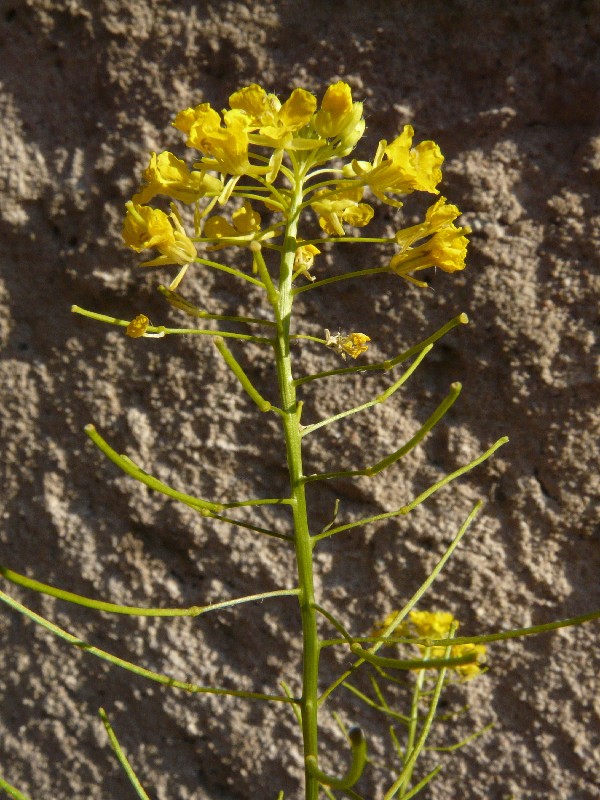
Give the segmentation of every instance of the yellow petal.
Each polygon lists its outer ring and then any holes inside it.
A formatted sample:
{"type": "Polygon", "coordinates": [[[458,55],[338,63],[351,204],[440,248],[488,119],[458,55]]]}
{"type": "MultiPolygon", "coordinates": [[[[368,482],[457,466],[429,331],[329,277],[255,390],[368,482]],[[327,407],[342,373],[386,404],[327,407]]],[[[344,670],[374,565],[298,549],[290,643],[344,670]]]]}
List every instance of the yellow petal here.
{"type": "Polygon", "coordinates": [[[217,215],[209,218],[205,223],[203,231],[203,237],[211,239],[215,239],[235,237],[238,234],[236,230],[223,216],[217,215]]]}
{"type": "Polygon", "coordinates": [[[352,112],[352,94],[349,85],[341,81],[334,84],[330,85],[326,91],[321,104],[321,110],[315,115],[315,129],[319,135],[328,138],[335,137],[345,125],[347,116],[352,112]]]}
{"type": "Polygon", "coordinates": [[[309,92],[303,89],[297,88],[291,94],[289,98],[283,105],[279,113],[279,119],[282,124],[290,130],[297,130],[307,124],[315,111],[317,103],[315,97],[309,92]]]}
{"type": "Polygon", "coordinates": [[[268,111],[268,99],[266,91],[259,84],[252,84],[237,91],[230,96],[229,101],[231,109],[240,109],[249,115],[255,125],[260,123],[265,111],[268,111]]]}
{"type": "Polygon", "coordinates": [[[246,200],[242,207],[232,213],[232,221],[234,226],[238,233],[245,234],[260,230],[260,226],[261,218],[258,212],[254,211],[250,203],[246,200]]]}

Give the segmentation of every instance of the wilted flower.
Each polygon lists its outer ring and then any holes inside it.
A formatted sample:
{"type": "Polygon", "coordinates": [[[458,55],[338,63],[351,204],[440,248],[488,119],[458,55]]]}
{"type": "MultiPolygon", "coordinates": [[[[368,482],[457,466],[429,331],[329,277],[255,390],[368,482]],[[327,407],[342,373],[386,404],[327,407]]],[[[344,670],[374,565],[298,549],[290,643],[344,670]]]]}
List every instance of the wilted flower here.
{"type": "Polygon", "coordinates": [[[362,333],[355,332],[348,334],[339,333],[332,336],[329,330],[325,329],[326,342],[326,346],[331,348],[345,359],[346,355],[350,355],[354,359],[358,358],[362,353],[367,351],[368,347],[367,342],[371,341],[370,337],[362,333]]]}

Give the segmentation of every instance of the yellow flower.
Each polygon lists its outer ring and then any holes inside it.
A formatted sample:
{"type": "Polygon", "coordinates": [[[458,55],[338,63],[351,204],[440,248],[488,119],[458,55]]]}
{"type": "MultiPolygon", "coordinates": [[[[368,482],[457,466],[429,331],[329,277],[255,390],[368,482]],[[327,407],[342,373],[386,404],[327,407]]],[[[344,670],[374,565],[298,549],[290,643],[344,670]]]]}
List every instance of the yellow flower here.
{"type": "Polygon", "coordinates": [[[444,160],[438,145],[431,141],[423,141],[413,148],[411,147],[414,134],[412,126],[406,125],[400,135],[388,145],[385,140],[380,141],[373,163],[352,161],[352,172],[363,180],[381,201],[397,206],[402,204],[398,201],[394,201],[387,197],[385,193],[408,194],[417,190],[438,194],[437,185],[442,178],[441,167],[444,160]]]}
{"type": "Polygon", "coordinates": [[[443,228],[447,228],[451,227],[452,223],[460,214],[459,208],[452,204],[448,204],[445,197],[440,197],[426,212],[425,219],[422,223],[402,229],[395,234],[395,240],[402,247],[403,251],[417,241],[428,237],[443,228]]]}
{"type": "Polygon", "coordinates": [[[293,144],[293,135],[310,122],[316,108],[316,98],[308,91],[298,88],[293,91],[288,99],[283,105],[274,94],[269,94],[257,84],[253,84],[232,94],[229,99],[231,109],[243,111],[247,115],[249,126],[258,129],[260,138],[255,137],[256,143],[277,148],[284,148],[293,144]]]}
{"type": "MultiPolygon", "coordinates": [[[[389,265],[391,270],[402,277],[412,278],[408,273],[422,270],[429,267],[436,266],[449,273],[465,269],[465,260],[467,252],[468,240],[463,234],[471,232],[468,227],[458,227],[451,224],[434,233],[425,243],[393,256],[389,265]]],[[[427,284],[411,279],[422,286],[427,284]]]]}
{"type": "Polygon", "coordinates": [[[341,223],[345,222],[356,227],[362,227],[367,225],[373,217],[374,211],[370,205],[361,202],[363,191],[363,186],[352,186],[331,191],[325,190],[315,193],[314,199],[310,204],[313,209],[319,216],[319,223],[324,231],[329,235],[345,236],[345,229],[341,223]]]}
{"type": "MultiPolygon", "coordinates": [[[[203,236],[209,239],[228,239],[232,238],[249,242],[259,238],[256,234],[260,232],[261,217],[252,207],[247,199],[240,208],[233,212],[231,224],[226,218],[220,215],[215,215],[209,218],[204,225],[203,236]]],[[[218,245],[210,249],[219,249],[227,245],[218,245]]],[[[274,234],[270,232],[263,238],[269,238],[274,234]]]]}
{"type": "Polygon", "coordinates": [[[352,333],[340,340],[340,346],[343,351],[355,359],[359,357],[363,353],[367,351],[368,347],[367,342],[371,341],[371,338],[361,333],[352,333]]]}
{"type": "Polygon", "coordinates": [[[153,260],[144,262],[142,266],[155,266],[165,264],[176,264],[185,265],[197,258],[197,252],[193,243],[185,233],[180,221],[174,213],[168,215],[160,210],[146,206],[135,204],[130,200],[126,205],[127,210],[122,233],[125,244],[137,252],[154,247],[159,250],[161,256],[153,260]]]}
{"type": "Polygon", "coordinates": [[[256,174],[265,172],[266,168],[252,166],[248,159],[248,136],[249,120],[247,115],[241,111],[233,110],[225,112],[223,119],[226,127],[221,126],[221,117],[207,102],[194,108],[189,108],[179,113],[173,122],[174,126],[188,135],[186,144],[197,149],[206,154],[202,161],[209,167],[230,175],[256,174]]]}
{"type": "Polygon", "coordinates": [[[414,631],[415,635],[423,638],[442,639],[447,638],[454,620],[453,615],[449,612],[436,612],[420,611],[412,610],[409,615],[411,626],[414,631]]]}
{"type": "MultiPolygon", "coordinates": [[[[247,122],[244,115],[229,110],[224,116],[225,128],[219,127],[199,141],[200,149],[213,158],[215,167],[224,173],[235,175],[251,174],[261,170],[251,166],[248,157],[248,148],[249,144],[247,122]]],[[[193,142],[194,127],[189,135],[193,142]]],[[[204,159],[207,163],[212,164],[212,160],[204,159]]]]}
{"type": "Polygon", "coordinates": [[[401,251],[393,256],[389,266],[397,274],[421,286],[427,286],[408,274],[433,266],[438,266],[446,272],[453,272],[464,269],[468,240],[464,234],[471,233],[468,226],[459,227],[452,224],[460,214],[458,207],[448,203],[444,197],[440,197],[427,211],[424,222],[399,231],[395,234],[395,240],[401,247],[401,251]],[[415,242],[426,239],[419,245],[413,246],[415,242]]]}
{"type": "Polygon", "coordinates": [[[340,333],[332,336],[329,330],[325,329],[326,345],[331,348],[345,359],[346,355],[350,355],[354,359],[358,358],[362,353],[367,351],[368,347],[367,342],[371,341],[371,338],[362,333],[354,332],[347,335],[340,333]]]}
{"type": "Polygon", "coordinates": [[[316,109],[317,102],[315,96],[304,89],[298,88],[293,90],[288,99],[282,106],[278,114],[278,127],[283,127],[290,131],[294,132],[299,130],[309,122],[316,109]]]}
{"type": "MultiPolygon", "coordinates": [[[[209,103],[203,103],[193,108],[187,108],[178,113],[173,123],[173,126],[190,136],[192,129],[195,128],[194,137],[195,141],[197,141],[201,131],[210,132],[219,128],[221,124],[220,115],[211,107],[209,103]]],[[[195,146],[188,137],[187,146],[195,146]]]]}
{"type": "Polygon", "coordinates": [[[259,84],[252,84],[233,93],[229,98],[229,104],[231,109],[239,109],[245,112],[250,119],[250,124],[254,129],[266,124],[272,124],[276,121],[276,116],[281,104],[277,97],[273,94],[268,94],[259,84]]]}
{"type": "Polygon", "coordinates": [[[134,203],[141,205],[147,203],[158,194],[162,194],[185,203],[191,203],[206,195],[214,196],[219,195],[223,188],[222,182],[217,178],[200,171],[191,171],[184,162],[166,150],[158,155],[151,153],[149,167],[143,172],[143,177],[147,184],[132,198],[134,203]]]}
{"type": "Polygon", "coordinates": [[[326,91],[321,104],[321,109],[315,116],[315,128],[321,137],[334,138],[343,127],[353,108],[351,87],[340,80],[338,83],[330,85],[326,91]]]}
{"type": "Polygon", "coordinates": [[[481,665],[486,661],[486,646],[482,644],[477,644],[465,643],[465,644],[453,646],[451,652],[452,657],[458,657],[473,653],[477,655],[477,662],[457,666],[453,668],[460,676],[464,680],[470,680],[480,674],[482,669],[481,665]]]}
{"type": "Polygon", "coordinates": [[[341,151],[336,150],[337,155],[345,155],[351,151],[364,132],[365,122],[362,118],[363,104],[359,102],[353,102],[350,85],[340,81],[329,86],[323,98],[320,109],[314,116],[314,126],[318,135],[325,138],[340,138],[341,151]]]}
{"type": "MultiPolygon", "coordinates": [[[[404,620],[394,631],[394,637],[414,637],[437,640],[450,638],[451,630],[457,628],[459,623],[450,612],[434,612],[413,610],[409,614],[408,620],[404,620]]],[[[451,647],[450,657],[455,658],[475,653],[477,657],[477,662],[456,666],[452,668],[463,680],[470,680],[481,673],[481,664],[485,662],[486,649],[485,645],[468,643],[455,645],[451,647]]],[[[423,656],[427,650],[429,658],[444,658],[448,649],[444,646],[427,647],[419,643],[416,647],[423,656]]],[[[399,611],[391,611],[384,620],[377,623],[372,632],[372,636],[382,636],[387,627],[392,623],[399,611]]]]}
{"type": "MultiPolygon", "coordinates": [[[[301,245],[296,248],[293,267],[293,279],[301,274],[310,281],[314,281],[315,277],[309,273],[313,265],[315,256],[322,252],[317,247],[311,244],[301,245]]],[[[298,244],[302,240],[297,240],[298,244]]]]}
{"type": "MultiPolygon", "coordinates": [[[[438,612],[416,611],[412,610],[409,615],[411,631],[418,637],[434,639],[443,639],[448,638],[452,627],[458,627],[458,622],[450,612],[438,612]]],[[[477,676],[481,671],[481,664],[485,661],[486,649],[485,645],[465,643],[451,646],[450,658],[455,658],[475,653],[477,657],[477,662],[452,667],[463,680],[469,680],[477,676]]],[[[446,652],[446,647],[442,646],[429,648],[430,658],[443,658],[446,652]]],[[[420,651],[424,653],[425,649],[424,645],[418,645],[420,651]]]]}
{"type": "Polygon", "coordinates": [[[465,229],[453,225],[451,228],[445,229],[435,234],[427,244],[423,246],[427,248],[429,258],[435,266],[439,266],[443,270],[449,273],[465,269],[465,261],[468,243],[468,240],[462,233],[465,229]]]}

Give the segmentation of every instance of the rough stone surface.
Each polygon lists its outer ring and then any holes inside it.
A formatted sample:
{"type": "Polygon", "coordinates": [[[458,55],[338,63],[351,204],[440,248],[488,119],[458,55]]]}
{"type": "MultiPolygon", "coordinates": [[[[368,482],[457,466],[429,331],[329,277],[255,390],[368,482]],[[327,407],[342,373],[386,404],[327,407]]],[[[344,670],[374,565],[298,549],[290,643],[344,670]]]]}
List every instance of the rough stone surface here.
{"type": "MultiPolygon", "coordinates": [[[[315,91],[342,77],[364,101],[369,130],[361,155],[411,121],[419,139],[436,139],[447,157],[443,189],[473,228],[469,267],[462,275],[432,275],[430,292],[406,285],[392,276],[305,293],[298,305],[298,327],[320,336],[324,327],[363,330],[374,340],[369,359],[389,358],[464,310],[473,321],[445,338],[404,391],[383,407],[328,429],[308,445],[307,464],[312,471],[359,466],[396,448],[424,420],[455,379],[465,383],[462,398],[423,446],[382,477],[322,484],[310,491],[314,528],[327,524],[337,496],[342,521],[397,508],[508,432],[512,441],[495,458],[400,521],[390,520],[335,537],[320,549],[317,584],[324,602],[356,633],[407,599],[429,571],[478,497],[489,498],[484,511],[430,595],[430,605],[452,610],[469,633],[540,623],[600,608],[598,338],[600,219],[600,4],[595,0],[407,2],[212,2],[132,0],[3,0],[0,4],[0,215],[2,564],[54,585],[127,604],[184,606],[294,585],[293,559],[283,543],[202,519],[120,475],[85,438],[82,426],[92,420],[111,442],[165,481],[200,496],[218,499],[285,495],[286,471],[276,421],[258,415],[205,338],[126,339],[121,332],[69,314],[72,303],[128,319],[143,310],[154,322],[185,321],[154,292],[170,271],[140,271],[119,240],[120,216],[151,150],[185,149],[169,123],[177,110],[206,100],[221,108],[232,91],[255,80],[284,95],[298,84],[315,91]]],[[[240,800],[300,796],[301,759],[294,719],[282,706],[183,694],[148,682],[73,649],[5,606],[0,618],[0,774],[33,798],[129,798],[133,794],[109,749],[96,709],[104,706],[150,795],[163,800],[240,800]]],[[[440,728],[439,744],[448,744],[493,720],[495,727],[476,743],[442,759],[446,769],[423,796],[475,800],[589,800],[600,797],[599,627],[595,624],[492,648],[488,675],[454,691],[448,708],[471,705],[451,733],[440,728]]],[[[181,679],[274,693],[283,678],[297,689],[300,648],[298,611],[293,600],[268,601],[191,621],[115,619],[4,584],[2,589],[87,642],[181,679]]],[[[329,712],[365,725],[376,765],[391,756],[388,743],[371,732],[383,720],[345,693],[322,714],[324,765],[341,772],[347,748],[329,712]]],[[[259,298],[226,276],[199,269],[186,284],[189,297],[213,312],[251,314],[259,298]]],[[[311,421],[369,397],[389,379],[359,376],[307,388],[305,415],[311,421]]],[[[235,349],[265,394],[273,389],[273,372],[263,350],[235,349]]],[[[321,268],[332,272],[377,265],[382,256],[346,248],[321,268]]],[[[336,356],[305,343],[297,348],[298,371],[334,368],[336,356]]],[[[381,797],[386,773],[375,765],[357,788],[367,798],[381,797]]],[[[322,663],[324,683],[348,657],[327,652],[322,663]]],[[[263,525],[283,525],[283,515],[269,508],[259,515],[263,525]]]]}

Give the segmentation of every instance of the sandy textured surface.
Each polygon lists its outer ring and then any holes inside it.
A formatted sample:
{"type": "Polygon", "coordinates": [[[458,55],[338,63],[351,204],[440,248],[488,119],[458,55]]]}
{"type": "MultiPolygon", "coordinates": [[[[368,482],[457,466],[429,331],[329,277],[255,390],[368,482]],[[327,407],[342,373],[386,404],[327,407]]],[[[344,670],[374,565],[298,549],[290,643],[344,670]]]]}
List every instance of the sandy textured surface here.
{"type": "MultiPolygon", "coordinates": [[[[298,84],[319,93],[327,83],[344,77],[364,104],[369,128],[362,156],[410,121],[418,139],[435,138],[447,157],[442,188],[474,229],[467,271],[432,277],[432,291],[418,290],[391,276],[304,294],[298,305],[299,324],[305,332],[358,328],[373,337],[370,360],[390,357],[464,310],[473,322],[447,336],[405,390],[387,405],[311,440],[306,460],[313,471],[364,465],[366,448],[379,458],[399,446],[430,413],[454,379],[464,381],[463,396],[423,447],[382,477],[325,484],[310,492],[315,530],[327,522],[338,496],[341,521],[397,508],[508,432],[512,441],[495,459],[405,518],[336,537],[320,550],[318,584],[322,597],[356,633],[411,596],[479,496],[489,500],[483,513],[431,595],[431,605],[453,610],[467,634],[539,623],[600,608],[598,341],[600,217],[600,2],[575,2],[214,2],[131,0],[5,0],[0,3],[0,235],[2,503],[1,564],[76,592],[135,605],[190,605],[293,585],[293,560],[283,544],[202,519],[120,475],[86,439],[82,426],[92,420],[114,445],[175,486],[214,500],[286,493],[286,472],[277,427],[243,398],[207,339],[126,340],[122,333],[69,314],[72,303],[128,319],[143,310],[155,323],[184,322],[154,291],[170,270],[142,272],[119,240],[120,219],[150,150],[185,149],[169,123],[177,110],[207,100],[220,109],[232,91],[255,80],[283,95],[298,84]]],[[[4,606],[0,618],[0,773],[36,800],[133,797],[108,748],[96,709],[105,706],[150,795],[161,800],[274,800],[279,789],[299,798],[300,756],[294,722],[286,709],[227,699],[192,698],[133,677],[70,648],[4,606]]],[[[599,625],[491,648],[488,675],[452,694],[453,707],[470,703],[471,714],[458,719],[456,738],[494,720],[493,731],[449,760],[439,782],[424,794],[433,800],[590,800],[600,797],[599,625]]],[[[297,687],[300,624],[293,600],[272,601],[192,622],[114,619],[3,584],[2,588],[70,631],[107,650],[182,679],[274,693],[283,677],[297,687]]],[[[248,314],[258,299],[224,275],[198,270],[187,284],[187,296],[213,312],[248,314]]],[[[387,380],[357,377],[306,390],[307,420],[341,409],[349,398],[367,399],[387,380]]],[[[383,743],[372,733],[379,718],[342,693],[336,706],[347,720],[364,724],[374,756],[381,760],[383,743]]],[[[273,371],[263,352],[252,347],[235,351],[265,394],[273,389],[273,371]]],[[[322,745],[336,771],[347,761],[346,745],[326,712],[322,745]]],[[[336,355],[305,344],[297,350],[299,372],[337,367],[336,355]]],[[[346,248],[324,270],[374,267],[346,248]]],[[[358,787],[367,799],[380,797],[375,770],[358,787]]],[[[338,668],[329,655],[323,661],[324,682],[338,668]]],[[[260,520],[281,527],[283,517],[267,511],[260,520]]]]}

